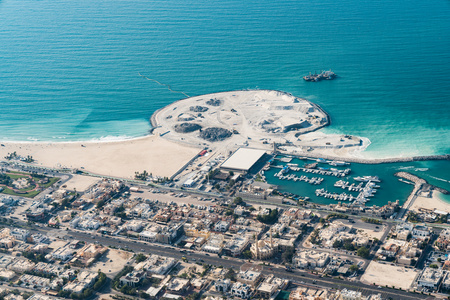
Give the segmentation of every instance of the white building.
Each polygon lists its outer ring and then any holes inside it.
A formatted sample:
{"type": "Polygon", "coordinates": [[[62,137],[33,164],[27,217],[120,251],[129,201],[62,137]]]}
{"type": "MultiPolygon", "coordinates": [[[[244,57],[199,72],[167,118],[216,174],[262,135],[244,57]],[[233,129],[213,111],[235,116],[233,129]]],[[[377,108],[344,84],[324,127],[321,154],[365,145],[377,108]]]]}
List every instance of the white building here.
{"type": "Polygon", "coordinates": [[[226,232],[228,229],[230,225],[230,222],[224,221],[219,221],[215,224],[214,229],[214,231],[219,232],[226,232]]]}
{"type": "Polygon", "coordinates": [[[326,266],[330,259],[330,255],[328,253],[324,252],[320,252],[320,253],[313,250],[306,250],[304,251],[298,251],[296,256],[293,259],[294,265],[295,263],[297,267],[302,268],[322,268],[326,266]]]}
{"type": "Polygon", "coordinates": [[[420,225],[417,225],[413,228],[412,233],[413,237],[422,237],[420,238],[428,237],[430,234],[430,230],[428,227],[420,225]]]}
{"type": "Polygon", "coordinates": [[[417,283],[419,287],[426,287],[432,289],[437,288],[441,281],[444,275],[444,271],[443,270],[430,268],[428,266],[422,273],[418,279],[417,283]]]}
{"type": "Polygon", "coordinates": [[[233,284],[231,288],[231,293],[235,296],[244,299],[246,299],[250,297],[251,291],[250,286],[249,286],[246,284],[238,282],[237,282],[233,284]]]}
{"type": "Polygon", "coordinates": [[[55,260],[56,259],[64,261],[71,259],[73,256],[73,252],[75,251],[71,248],[69,243],[67,243],[67,244],[61,247],[60,247],[54,251],[53,251],[52,256],[55,260]]]}
{"type": "Polygon", "coordinates": [[[10,231],[10,235],[14,237],[15,239],[23,241],[26,241],[29,236],[30,236],[30,232],[27,230],[19,228],[12,228],[10,231]]]}
{"type": "Polygon", "coordinates": [[[211,253],[215,253],[217,254],[221,252],[223,248],[223,236],[218,234],[211,234],[209,238],[203,247],[203,251],[211,253]]]}
{"type": "Polygon", "coordinates": [[[216,291],[221,292],[227,292],[231,284],[231,283],[230,279],[217,279],[215,283],[215,287],[216,291]]]}

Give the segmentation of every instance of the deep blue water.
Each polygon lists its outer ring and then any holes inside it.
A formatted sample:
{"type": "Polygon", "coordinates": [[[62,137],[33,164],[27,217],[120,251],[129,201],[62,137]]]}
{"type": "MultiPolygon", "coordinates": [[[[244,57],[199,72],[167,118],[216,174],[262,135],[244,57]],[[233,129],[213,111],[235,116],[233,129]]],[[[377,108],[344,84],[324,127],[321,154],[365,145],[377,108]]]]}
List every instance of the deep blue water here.
{"type": "Polygon", "coordinates": [[[318,103],[332,116],[332,125],[324,131],[365,136],[372,141],[366,155],[374,156],[421,155],[450,153],[449,113],[450,109],[450,2],[446,0],[427,1],[409,0],[387,1],[326,0],[322,1],[284,0],[277,1],[205,0],[147,0],[79,0],[0,0],[0,140],[82,140],[105,137],[131,137],[145,135],[150,128],[148,119],[155,110],[183,97],[154,82],[142,78],[139,73],[191,95],[238,89],[254,88],[283,90],[318,103]],[[340,75],[339,79],[330,82],[310,83],[301,80],[302,76],[319,69],[331,69],[340,75]]]}

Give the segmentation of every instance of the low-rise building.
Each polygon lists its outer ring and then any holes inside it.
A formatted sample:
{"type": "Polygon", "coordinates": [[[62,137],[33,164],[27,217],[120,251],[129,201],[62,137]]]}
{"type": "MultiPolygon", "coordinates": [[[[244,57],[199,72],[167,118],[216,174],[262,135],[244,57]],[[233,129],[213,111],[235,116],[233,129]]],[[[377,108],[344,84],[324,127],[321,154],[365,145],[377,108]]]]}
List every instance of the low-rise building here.
{"type": "Polygon", "coordinates": [[[27,271],[30,271],[35,265],[35,263],[25,259],[14,259],[7,267],[7,269],[14,271],[18,273],[23,273],[27,271]]]}
{"type": "Polygon", "coordinates": [[[243,235],[235,235],[232,239],[227,242],[223,250],[226,255],[232,256],[236,257],[241,255],[244,250],[249,246],[250,238],[249,240],[248,236],[243,235]]]}
{"type": "Polygon", "coordinates": [[[438,287],[444,275],[444,271],[439,269],[435,269],[429,267],[425,269],[419,277],[417,281],[418,286],[420,287],[424,287],[432,289],[434,289],[438,287]]]}
{"type": "Polygon", "coordinates": [[[243,283],[244,283],[252,287],[256,287],[263,278],[262,274],[263,273],[250,270],[245,270],[247,271],[242,271],[237,274],[236,277],[237,281],[243,283]]]}
{"type": "Polygon", "coordinates": [[[20,277],[20,281],[28,285],[40,287],[40,288],[49,287],[50,285],[50,279],[42,277],[26,274],[25,274],[20,277]]]}
{"type": "Polygon", "coordinates": [[[74,252],[69,243],[67,243],[67,244],[61,247],[60,247],[51,253],[52,257],[59,260],[66,261],[72,258],[74,252]]]}
{"type": "Polygon", "coordinates": [[[146,274],[146,272],[144,271],[137,271],[135,270],[127,274],[120,278],[120,284],[122,285],[126,285],[131,287],[135,287],[139,285],[141,281],[145,278],[146,274]]]}
{"type": "Polygon", "coordinates": [[[172,293],[179,295],[184,294],[189,287],[190,285],[190,281],[187,279],[180,278],[176,277],[174,277],[168,282],[167,286],[167,290],[172,293]]]}
{"type": "Polygon", "coordinates": [[[231,283],[230,279],[219,279],[215,281],[215,287],[216,291],[225,293],[226,292],[227,292],[231,284],[231,283]]]}
{"type": "Polygon", "coordinates": [[[330,260],[330,256],[328,253],[324,252],[319,252],[312,250],[303,250],[297,252],[293,259],[293,261],[296,266],[300,268],[322,268],[326,266],[330,260]]]}
{"type": "Polygon", "coordinates": [[[251,293],[251,288],[247,284],[239,282],[237,282],[233,284],[231,288],[231,294],[232,292],[233,296],[238,297],[242,299],[246,299],[250,297],[251,293]]]}
{"type": "Polygon", "coordinates": [[[93,286],[98,276],[98,274],[85,271],[82,271],[77,275],[77,279],[67,284],[63,287],[63,290],[73,293],[78,294],[82,293],[86,288],[89,288],[93,286]]]}
{"type": "Polygon", "coordinates": [[[224,221],[219,221],[215,224],[214,229],[214,231],[219,232],[226,232],[228,229],[230,225],[230,222],[224,221]]]}
{"type": "Polygon", "coordinates": [[[160,256],[152,254],[145,261],[138,263],[135,267],[136,270],[144,270],[148,272],[149,273],[154,274],[163,275],[167,273],[177,264],[177,260],[175,258],[160,256]]]}
{"type": "Polygon", "coordinates": [[[217,254],[222,252],[223,246],[223,236],[218,234],[211,234],[210,238],[207,241],[204,245],[202,249],[203,249],[203,251],[211,253],[215,253],[217,254]]]}

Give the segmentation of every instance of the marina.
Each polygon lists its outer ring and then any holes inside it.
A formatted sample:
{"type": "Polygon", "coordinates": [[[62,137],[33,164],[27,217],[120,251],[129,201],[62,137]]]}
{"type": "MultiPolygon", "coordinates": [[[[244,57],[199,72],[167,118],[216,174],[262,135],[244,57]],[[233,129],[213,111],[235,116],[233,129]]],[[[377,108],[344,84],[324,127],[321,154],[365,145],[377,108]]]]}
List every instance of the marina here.
{"type": "MultiPolygon", "coordinates": [[[[291,199],[308,198],[310,202],[322,204],[335,204],[339,201],[350,203],[381,206],[399,200],[400,204],[405,201],[413,189],[413,185],[404,181],[400,181],[394,174],[405,169],[423,176],[425,167],[448,163],[447,161],[441,162],[401,162],[397,162],[373,164],[367,164],[355,162],[335,166],[331,164],[334,160],[315,157],[295,156],[289,155],[289,162],[284,162],[280,160],[284,155],[279,155],[272,159],[270,164],[265,167],[264,174],[268,183],[277,186],[280,193],[291,199]],[[320,184],[313,184],[308,181],[313,177],[322,178],[320,184]],[[339,171],[335,174],[347,174],[345,175],[334,175],[335,170],[339,171]],[[326,198],[323,192],[330,193],[326,198]],[[315,192],[322,187],[323,191],[315,192]]],[[[437,185],[446,183],[428,176],[427,180],[437,185]]]]}

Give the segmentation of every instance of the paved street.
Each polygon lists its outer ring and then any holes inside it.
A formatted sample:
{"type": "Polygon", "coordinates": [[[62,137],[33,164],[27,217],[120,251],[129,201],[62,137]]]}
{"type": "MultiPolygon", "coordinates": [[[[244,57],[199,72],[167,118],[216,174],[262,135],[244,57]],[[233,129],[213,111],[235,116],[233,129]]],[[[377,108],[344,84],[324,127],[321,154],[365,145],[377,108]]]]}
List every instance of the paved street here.
{"type": "MultiPolygon", "coordinates": [[[[210,264],[227,268],[232,268],[237,271],[246,260],[224,257],[220,258],[215,253],[208,256],[203,253],[193,252],[189,254],[190,250],[185,254],[180,252],[180,249],[168,246],[156,244],[151,244],[138,241],[127,241],[111,237],[99,236],[81,232],[70,231],[67,234],[75,239],[83,240],[89,242],[97,242],[103,245],[133,250],[136,252],[144,251],[142,252],[172,257],[180,259],[184,254],[191,263],[194,259],[198,262],[210,264]]],[[[359,282],[346,281],[327,277],[322,278],[304,271],[296,270],[293,272],[288,272],[283,268],[266,266],[263,271],[264,275],[273,274],[279,277],[288,279],[311,286],[320,286],[337,289],[345,288],[360,291],[365,294],[381,293],[383,298],[402,299],[423,299],[427,297],[424,295],[409,293],[403,291],[384,288],[380,288],[363,284],[359,282]]]]}

